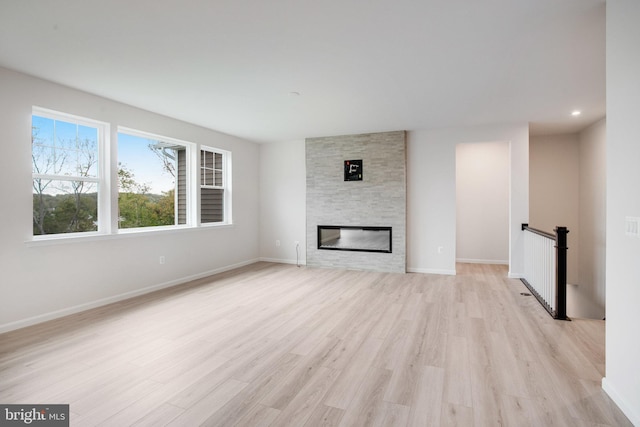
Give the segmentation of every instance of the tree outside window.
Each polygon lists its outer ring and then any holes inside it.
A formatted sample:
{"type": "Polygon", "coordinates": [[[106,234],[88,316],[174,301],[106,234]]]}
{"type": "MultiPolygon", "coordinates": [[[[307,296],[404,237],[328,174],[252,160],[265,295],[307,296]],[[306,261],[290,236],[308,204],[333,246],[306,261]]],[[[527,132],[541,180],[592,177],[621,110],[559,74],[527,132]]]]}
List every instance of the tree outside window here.
{"type": "Polygon", "coordinates": [[[98,191],[99,177],[98,164],[99,132],[98,128],[53,118],[34,115],[32,123],[33,211],[33,234],[36,235],[98,231],[98,191]]]}
{"type": "Polygon", "coordinates": [[[131,231],[152,227],[200,226],[206,224],[229,224],[231,220],[231,183],[230,176],[231,156],[230,152],[120,127],[115,140],[117,155],[110,158],[109,124],[40,108],[34,107],[32,117],[32,166],[33,236],[38,237],[83,233],[109,234],[126,229],[131,231]],[[108,192],[109,187],[117,191],[117,219],[112,217],[112,203],[116,200],[113,193],[108,192]]]}

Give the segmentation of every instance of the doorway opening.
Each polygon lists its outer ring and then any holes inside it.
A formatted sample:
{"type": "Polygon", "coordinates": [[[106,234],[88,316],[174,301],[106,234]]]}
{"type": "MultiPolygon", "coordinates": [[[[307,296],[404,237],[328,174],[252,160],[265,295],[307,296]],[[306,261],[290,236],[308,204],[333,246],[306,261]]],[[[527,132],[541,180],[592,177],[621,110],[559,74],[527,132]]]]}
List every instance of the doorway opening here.
{"type": "Polygon", "coordinates": [[[484,143],[463,143],[456,146],[456,262],[488,264],[501,264],[508,265],[509,259],[509,146],[509,142],[488,142],[484,143]]]}

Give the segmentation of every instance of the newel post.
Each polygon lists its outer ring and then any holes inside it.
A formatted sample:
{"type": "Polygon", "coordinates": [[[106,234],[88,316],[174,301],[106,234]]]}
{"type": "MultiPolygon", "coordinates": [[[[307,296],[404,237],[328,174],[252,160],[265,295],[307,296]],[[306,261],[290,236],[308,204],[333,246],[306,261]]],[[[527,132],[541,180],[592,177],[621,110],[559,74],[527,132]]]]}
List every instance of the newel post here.
{"type": "Polygon", "coordinates": [[[567,278],[567,235],[569,231],[566,227],[561,227],[559,226],[554,229],[556,236],[556,278],[557,306],[556,319],[563,320],[571,320],[567,317],[566,308],[566,304],[567,296],[566,292],[567,278]]]}

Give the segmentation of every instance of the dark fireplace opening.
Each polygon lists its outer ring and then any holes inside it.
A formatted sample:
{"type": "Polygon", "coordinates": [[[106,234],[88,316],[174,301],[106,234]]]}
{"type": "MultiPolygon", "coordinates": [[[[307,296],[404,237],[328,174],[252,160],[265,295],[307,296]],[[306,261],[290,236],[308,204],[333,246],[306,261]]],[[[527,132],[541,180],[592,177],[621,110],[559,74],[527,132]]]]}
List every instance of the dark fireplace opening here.
{"type": "Polygon", "coordinates": [[[386,227],[343,226],[335,226],[319,225],[317,228],[317,239],[318,249],[369,252],[373,252],[392,253],[392,227],[386,227]]]}

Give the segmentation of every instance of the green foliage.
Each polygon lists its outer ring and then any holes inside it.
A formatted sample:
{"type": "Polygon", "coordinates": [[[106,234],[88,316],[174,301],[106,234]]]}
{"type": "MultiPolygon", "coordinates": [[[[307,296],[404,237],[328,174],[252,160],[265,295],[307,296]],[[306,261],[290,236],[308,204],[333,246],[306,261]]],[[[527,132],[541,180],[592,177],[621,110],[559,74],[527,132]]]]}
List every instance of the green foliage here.
{"type": "Polygon", "coordinates": [[[62,194],[58,195],[36,194],[33,195],[33,210],[34,214],[33,231],[34,235],[66,233],[76,232],[97,231],[97,193],[89,194],[62,194]]]}
{"type": "Polygon", "coordinates": [[[53,124],[50,132],[41,137],[38,126],[32,126],[32,163],[34,175],[33,184],[33,235],[97,231],[97,197],[95,184],[89,183],[82,179],[50,179],[44,176],[54,176],[87,177],[94,176],[94,170],[97,163],[97,150],[96,141],[88,138],[78,138],[63,139],[54,137],[53,126],[54,120],[46,119],[53,124]]]}
{"type": "MultiPolygon", "coordinates": [[[[82,193],[80,188],[74,188],[72,193],[53,195],[34,190],[33,199],[33,234],[38,235],[93,231],[97,231],[97,193],[82,193]]],[[[175,225],[175,191],[171,190],[160,195],[148,193],[148,186],[136,182],[133,172],[119,164],[118,176],[121,191],[118,198],[119,220],[119,228],[131,228],[170,225],[175,225]]],[[[50,184],[34,183],[34,188],[40,188],[50,184]]]]}
{"type": "MultiPolygon", "coordinates": [[[[88,194],[64,194],[60,195],[33,194],[33,209],[34,213],[33,230],[34,235],[97,231],[97,193],[88,194]],[[42,215],[41,220],[37,221],[35,217],[42,215]]],[[[161,195],[151,194],[119,193],[119,228],[127,228],[170,225],[175,225],[174,198],[174,189],[161,195]]]]}
{"type": "MultiPolygon", "coordinates": [[[[89,177],[93,167],[98,163],[94,143],[87,139],[72,139],[68,141],[56,141],[60,148],[56,151],[51,149],[46,139],[39,136],[39,129],[32,125],[32,160],[34,174],[39,174],[33,180],[33,234],[37,235],[97,231],[98,205],[98,197],[93,184],[86,184],[85,180],[49,179],[42,175],[61,175],[72,166],[78,177],[89,177]],[[78,151],[78,157],[70,157],[65,145],[74,147],[73,152],[78,151]]],[[[118,196],[119,228],[131,228],[170,225],[175,225],[175,190],[158,194],[149,194],[149,185],[136,182],[134,173],[124,165],[118,163],[118,172],[119,198],[118,196]]],[[[163,162],[163,167],[170,173],[175,176],[172,163],[164,150],[150,145],[149,147],[163,162]]]]}
{"type": "Polygon", "coordinates": [[[124,165],[119,164],[118,172],[119,186],[120,191],[118,200],[119,216],[119,228],[133,228],[153,226],[175,225],[174,197],[175,191],[171,190],[160,195],[148,194],[149,189],[148,185],[136,182],[134,173],[124,165]]]}
{"type": "Polygon", "coordinates": [[[119,193],[119,228],[131,228],[152,226],[175,225],[174,200],[174,189],[161,195],[139,193],[123,192],[119,193]]]}

